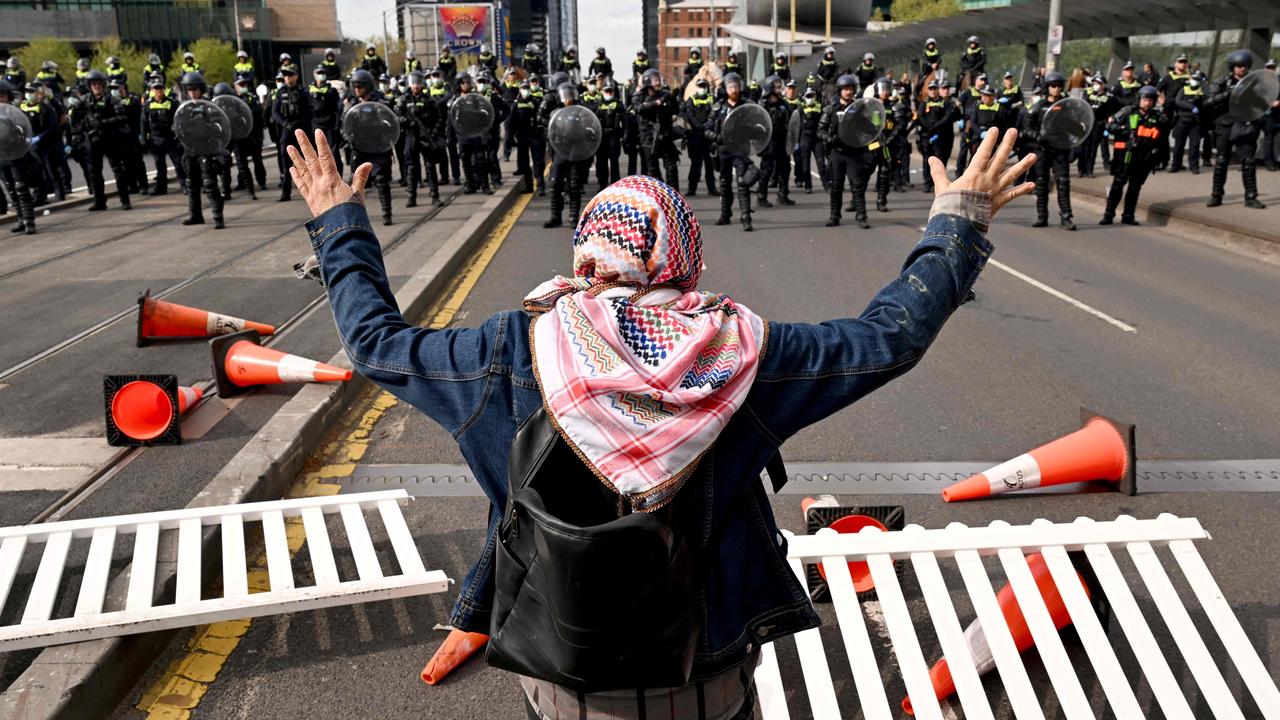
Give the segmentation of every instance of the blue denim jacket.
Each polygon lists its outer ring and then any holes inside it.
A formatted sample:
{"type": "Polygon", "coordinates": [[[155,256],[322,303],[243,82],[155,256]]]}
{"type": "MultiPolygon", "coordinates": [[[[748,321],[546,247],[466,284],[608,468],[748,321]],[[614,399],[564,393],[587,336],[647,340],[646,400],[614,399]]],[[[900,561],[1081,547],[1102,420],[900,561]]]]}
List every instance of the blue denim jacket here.
{"type": "MultiPolygon", "coordinates": [[[[683,489],[699,501],[706,569],[701,607],[704,629],[694,668],[695,677],[706,677],[742,662],[754,645],[819,625],[807,595],[786,563],[786,544],[778,529],[760,477],[767,462],[789,436],[847,406],[915,366],[974,284],[992,248],[984,236],[986,222],[953,197],[950,205],[939,199],[922,240],[908,256],[902,273],[879,292],[860,316],[816,324],[772,322],[755,383],[744,405],[726,427],[714,449],[710,484],[683,489]]],[[[496,528],[507,500],[507,467],[510,446],[517,428],[541,403],[528,341],[529,319],[522,310],[498,313],[476,328],[425,329],[407,323],[396,306],[379,246],[363,206],[350,201],[333,208],[307,224],[345,350],[360,373],[435,420],[450,432],[491,502],[486,543],[465,578],[449,621],[462,630],[488,633],[493,595],[496,528]]]]}

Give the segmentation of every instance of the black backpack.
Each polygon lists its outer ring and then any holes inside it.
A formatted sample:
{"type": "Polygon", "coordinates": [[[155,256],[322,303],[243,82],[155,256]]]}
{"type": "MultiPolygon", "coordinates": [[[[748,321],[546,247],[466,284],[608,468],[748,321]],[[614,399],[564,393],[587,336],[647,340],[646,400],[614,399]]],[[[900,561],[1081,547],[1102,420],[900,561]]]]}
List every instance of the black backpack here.
{"type": "MultiPolygon", "coordinates": [[[[487,660],[493,666],[583,692],[639,688],[679,687],[688,683],[702,627],[700,531],[704,524],[697,498],[682,490],[664,507],[649,513],[630,513],[623,499],[604,485],[562,438],[543,406],[521,425],[513,442],[509,462],[509,500],[498,533],[495,573],[496,585],[487,660]]],[[[686,480],[686,485],[705,488],[713,465],[714,446],[686,480]]],[[[786,472],[777,453],[767,466],[776,491],[786,480],[786,472]]]]}

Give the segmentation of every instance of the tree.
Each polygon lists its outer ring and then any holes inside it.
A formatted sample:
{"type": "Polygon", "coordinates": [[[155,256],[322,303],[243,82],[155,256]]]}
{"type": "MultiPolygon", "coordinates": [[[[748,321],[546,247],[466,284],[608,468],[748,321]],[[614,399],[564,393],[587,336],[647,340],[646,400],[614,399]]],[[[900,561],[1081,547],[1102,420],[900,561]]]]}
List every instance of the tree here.
{"type": "Polygon", "coordinates": [[[18,58],[26,72],[29,79],[33,79],[45,60],[52,60],[58,64],[58,72],[69,84],[75,81],[75,65],[78,55],[72,45],[67,41],[51,38],[34,38],[27,45],[13,51],[12,55],[18,58]]]}
{"type": "Polygon", "coordinates": [[[361,65],[366,56],[366,45],[370,43],[375,44],[377,53],[387,64],[389,74],[394,76],[401,73],[404,66],[405,42],[398,39],[392,39],[389,48],[382,35],[376,35],[363,42],[345,40],[342,49],[344,56],[348,56],[348,52],[353,53],[355,57],[348,65],[348,75],[355,70],[361,69],[361,65]]]}
{"type": "Polygon", "coordinates": [[[234,78],[233,70],[236,59],[235,49],[231,43],[212,38],[202,38],[186,46],[180,46],[173,54],[167,67],[167,77],[174,81],[180,81],[182,74],[181,68],[184,53],[190,51],[195,57],[195,62],[201,66],[201,71],[210,89],[219,82],[231,83],[234,78]]]}
{"type": "Polygon", "coordinates": [[[963,11],[958,0],[894,0],[891,7],[892,21],[900,23],[912,23],[961,14],[963,11]]]}
{"type": "Polygon", "coordinates": [[[91,66],[105,71],[107,66],[107,58],[114,56],[120,59],[122,68],[128,72],[128,87],[133,93],[141,94],[144,90],[143,68],[145,67],[150,50],[140,49],[113,36],[109,37],[94,45],[91,66]]]}

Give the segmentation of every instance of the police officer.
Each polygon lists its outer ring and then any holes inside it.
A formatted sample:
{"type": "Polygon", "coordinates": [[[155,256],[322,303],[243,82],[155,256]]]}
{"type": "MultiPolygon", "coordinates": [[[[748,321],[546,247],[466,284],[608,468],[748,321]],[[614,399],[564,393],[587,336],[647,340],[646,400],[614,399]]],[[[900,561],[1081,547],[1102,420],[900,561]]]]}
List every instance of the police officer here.
{"type": "MultiPolygon", "coordinates": [[[[373,167],[368,181],[376,187],[382,211],[382,225],[392,225],[391,175],[393,158],[390,150],[378,153],[365,153],[352,145],[352,167],[356,168],[365,163],[371,163],[373,167]]],[[[358,104],[367,102],[381,103],[391,108],[391,104],[375,86],[374,76],[370,71],[361,69],[352,73],[350,81],[351,93],[345,99],[344,112],[358,104]]]]}
{"type": "Polygon", "coordinates": [[[1137,91],[1142,85],[1135,75],[1135,64],[1130,60],[1125,63],[1121,71],[1121,75],[1114,84],[1110,93],[1123,105],[1137,105],[1137,91]]]}
{"type": "MultiPolygon", "coordinates": [[[[45,204],[49,192],[54,192],[59,200],[64,199],[66,194],[50,159],[54,154],[63,155],[63,147],[61,139],[60,113],[51,101],[45,99],[39,81],[35,80],[22,88],[20,96],[17,87],[10,90],[11,104],[20,97],[17,107],[28,117],[32,130],[32,141],[30,152],[23,157],[27,159],[15,165],[14,172],[22,172],[22,178],[13,178],[15,185],[20,179],[33,199],[34,206],[45,204]],[[35,162],[35,167],[30,166],[30,162],[35,162]]],[[[15,199],[15,208],[21,211],[22,205],[15,199]]]]}
{"type": "Polygon", "coordinates": [[[866,186],[878,163],[879,142],[873,143],[874,147],[850,147],[840,139],[838,130],[841,114],[851,109],[857,98],[859,87],[857,77],[847,74],[837,78],[837,98],[826,106],[821,117],[818,133],[828,152],[830,214],[825,226],[831,227],[840,225],[842,199],[846,178],[850,184],[856,223],[863,229],[870,228],[865,201],[866,186]]]}
{"type": "Polygon", "coordinates": [[[1012,72],[1007,70],[1002,77],[1002,85],[997,96],[997,103],[1001,105],[1001,112],[999,124],[1002,132],[1006,130],[1017,126],[1017,120],[1021,110],[1024,106],[1023,93],[1012,72]]]}
{"type": "Polygon", "coordinates": [[[1160,75],[1152,63],[1148,62],[1143,64],[1143,69],[1138,78],[1143,85],[1158,86],[1161,80],[1160,75]]]}
{"type": "Polygon", "coordinates": [[[880,78],[883,73],[882,69],[875,66],[875,58],[873,53],[868,52],[863,55],[862,63],[855,69],[853,74],[857,80],[860,87],[873,87],[876,80],[880,78]]]}
{"type": "MultiPolygon", "coordinates": [[[[1275,171],[1280,169],[1280,165],[1277,164],[1277,156],[1280,145],[1277,141],[1280,136],[1280,98],[1273,102],[1264,117],[1263,130],[1263,153],[1264,165],[1268,171],[1275,171]]],[[[1263,67],[1274,74],[1278,69],[1277,61],[1269,58],[1263,67]]]]}
{"type": "MultiPolygon", "coordinates": [[[[801,129],[795,154],[796,180],[797,187],[804,186],[807,195],[813,192],[813,178],[812,171],[815,164],[822,189],[827,192],[829,188],[826,148],[818,135],[818,127],[823,111],[823,106],[816,89],[811,87],[806,90],[800,107],[801,129]]],[[[834,91],[834,80],[832,84],[834,91]]]]}
{"type": "MultiPolygon", "coordinates": [[[[224,201],[231,199],[231,166],[234,161],[241,184],[241,188],[245,188],[244,181],[250,174],[249,156],[244,147],[248,137],[237,140],[233,138],[226,149],[219,157],[219,175],[221,187],[221,196],[224,201]]],[[[236,96],[235,91],[230,84],[223,82],[215,85],[212,96],[236,96]]],[[[247,191],[252,199],[258,199],[251,180],[247,183],[247,191]]]]}
{"type": "MultiPolygon", "coordinates": [[[[386,73],[388,69],[386,63],[377,53],[377,46],[373,43],[367,43],[364,57],[361,60],[361,69],[369,73],[372,79],[386,73]]],[[[371,85],[370,91],[374,90],[371,85]]]]}
{"type": "MultiPolygon", "coordinates": [[[[602,131],[602,142],[596,154],[596,172],[598,191],[620,179],[620,167],[619,160],[627,113],[626,105],[619,96],[617,85],[609,78],[602,89],[600,102],[595,106],[594,111],[601,123],[602,131]]],[[[712,161],[708,155],[704,161],[708,166],[707,171],[710,183],[714,180],[710,166],[712,161]]],[[[706,142],[699,131],[690,135],[690,152],[694,148],[692,135],[698,135],[699,141],[706,142]]],[[[714,195],[714,186],[709,186],[708,190],[714,195]]]]}
{"type": "Polygon", "coordinates": [[[695,90],[692,96],[681,104],[680,116],[691,131],[686,136],[689,164],[687,197],[696,196],[700,176],[705,173],[706,186],[709,194],[718,194],[714,168],[715,162],[711,156],[712,147],[703,131],[711,122],[714,106],[714,100],[710,94],[710,85],[705,78],[699,78],[695,83],[695,90]]]}
{"type": "Polygon", "coordinates": [[[193,53],[186,51],[183,56],[183,61],[179,67],[179,73],[184,76],[188,73],[195,72],[201,72],[201,66],[196,61],[193,53]]]}
{"type": "Polygon", "coordinates": [[[742,75],[743,69],[740,63],[738,52],[730,52],[726,57],[723,67],[723,74],[736,73],[742,75]]]}
{"type": "MultiPolygon", "coordinates": [[[[461,164],[457,139],[450,124],[446,122],[446,133],[443,152],[436,153],[438,183],[443,185],[452,180],[453,185],[460,185],[462,181],[461,164]]],[[[436,102],[442,114],[447,118],[450,104],[455,96],[452,90],[452,85],[444,79],[444,74],[440,67],[430,69],[427,79],[429,97],[436,102]]]]}
{"type": "Polygon", "coordinates": [[[935,38],[931,37],[926,39],[921,56],[920,77],[923,78],[934,72],[938,71],[942,66],[942,54],[938,46],[935,38]]]}
{"type": "MultiPolygon", "coordinates": [[[[482,135],[477,137],[459,138],[458,143],[463,174],[465,178],[464,194],[473,194],[479,191],[491,194],[490,173],[487,167],[488,157],[488,138],[482,135]]],[[[472,80],[469,75],[463,74],[458,77],[458,95],[453,102],[473,92],[472,80]]],[[[489,132],[493,133],[495,129],[491,127],[489,132]]]]}
{"type": "Polygon", "coordinates": [[[89,70],[82,79],[89,91],[76,111],[83,130],[86,144],[85,155],[90,173],[90,187],[95,199],[89,210],[97,211],[106,209],[105,179],[103,175],[103,160],[107,160],[117,180],[117,189],[122,209],[131,210],[129,194],[129,175],[125,162],[127,136],[129,132],[128,119],[118,100],[107,92],[107,78],[101,70],[89,70]]]}
{"type": "Polygon", "coordinates": [[[490,76],[496,76],[498,60],[497,56],[491,52],[488,45],[482,45],[477,60],[478,65],[487,71],[490,76]]]}
{"type": "Polygon", "coordinates": [[[602,75],[606,78],[613,78],[613,70],[611,61],[607,56],[605,47],[597,47],[595,50],[595,57],[591,60],[588,70],[590,75],[598,77],[602,75]]]}
{"type": "Polygon", "coordinates": [[[1258,198],[1255,158],[1256,147],[1263,118],[1250,122],[1241,122],[1232,118],[1229,112],[1229,101],[1231,92],[1252,67],[1253,57],[1249,50],[1237,50],[1227,56],[1228,74],[1213,84],[1205,101],[1206,112],[1215,120],[1216,140],[1215,144],[1216,160],[1213,171],[1211,195],[1208,206],[1213,208],[1222,204],[1227,172],[1234,155],[1239,160],[1245,193],[1245,207],[1259,209],[1266,207],[1258,198]]]}
{"type": "Polygon", "coordinates": [[[535,43],[528,43],[525,47],[524,54],[521,60],[522,67],[532,76],[545,76],[548,72],[546,61],[542,56],[540,47],[535,43]]]}
{"type": "Polygon", "coordinates": [[[949,97],[949,84],[940,84],[936,79],[928,81],[926,98],[920,109],[918,122],[919,128],[918,137],[923,162],[924,192],[930,193],[934,192],[933,178],[929,168],[928,158],[937,156],[944,166],[949,160],[954,141],[954,124],[960,117],[961,111],[959,106],[953,98],[949,97]],[[948,95],[944,97],[942,93],[942,86],[948,87],[948,95]]]}
{"type": "Polygon", "coordinates": [[[65,141],[70,125],[68,114],[63,98],[53,93],[52,89],[37,77],[28,84],[37,91],[41,101],[50,106],[57,121],[53,130],[46,135],[42,142],[48,143],[44,163],[46,170],[46,181],[60,201],[72,193],[71,176],[65,141]]]}
{"type": "Polygon", "coordinates": [[[252,187],[255,179],[260,190],[266,191],[266,172],[263,160],[263,131],[265,122],[263,105],[253,90],[251,82],[248,78],[238,78],[233,85],[237,95],[250,109],[253,119],[253,127],[249,135],[238,143],[237,152],[243,153],[252,164],[253,174],[249,176],[238,177],[236,190],[252,187]]]}
{"type": "Polygon", "coordinates": [[[16,56],[10,56],[6,61],[5,68],[2,79],[7,82],[13,87],[15,92],[27,85],[27,75],[20,62],[16,56]]]}
{"type": "Polygon", "coordinates": [[[967,38],[965,51],[960,60],[960,70],[962,79],[967,77],[971,85],[978,75],[984,73],[987,59],[985,53],[978,36],[974,35],[967,38]]]}
{"type": "Polygon", "coordinates": [[[771,179],[777,179],[778,199],[782,205],[795,205],[794,201],[789,198],[790,150],[787,146],[787,133],[791,110],[790,106],[783,98],[781,92],[782,81],[777,75],[770,75],[763,83],[761,104],[769,114],[772,126],[769,142],[761,152],[760,181],[756,189],[758,205],[765,208],[773,206],[767,197],[771,179]]]}
{"type": "Polygon", "coordinates": [[[439,57],[437,61],[436,69],[439,73],[440,77],[447,87],[452,87],[457,74],[457,68],[456,59],[451,53],[450,47],[446,44],[441,48],[439,57]]]}
{"type": "Polygon", "coordinates": [[[417,59],[416,52],[413,48],[409,48],[405,51],[404,68],[401,76],[408,78],[412,73],[416,72],[421,73],[423,69],[421,62],[417,59]]]}
{"type": "MultiPolygon", "coordinates": [[[[187,177],[186,188],[189,215],[181,224],[189,226],[205,223],[200,195],[202,190],[209,203],[215,229],[224,229],[223,211],[224,197],[218,186],[218,181],[222,174],[222,151],[204,155],[195,155],[184,149],[183,160],[187,177]]],[[[207,86],[203,75],[198,72],[188,72],[181,77],[180,84],[188,100],[197,100],[206,99],[207,86]]]]}
{"type": "MultiPolygon", "coordinates": [[[[891,188],[903,192],[901,181],[903,167],[907,164],[907,151],[909,146],[906,135],[910,128],[911,110],[899,94],[895,93],[893,83],[887,78],[882,78],[876,82],[876,93],[885,108],[883,136],[878,153],[877,196],[877,212],[888,212],[887,199],[891,188]]],[[[854,207],[848,208],[857,211],[854,207]]]]}
{"type": "Polygon", "coordinates": [[[815,73],[821,81],[821,91],[825,94],[834,91],[834,83],[839,74],[839,66],[837,61],[834,47],[828,45],[824,50],[823,56],[819,63],[815,73]]]}
{"type": "Polygon", "coordinates": [[[282,173],[280,202],[290,201],[292,193],[292,182],[289,170],[292,161],[287,152],[287,147],[297,147],[295,131],[299,129],[310,136],[312,129],[311,102],[307,92],[298,82],[298,74],[295,68],[290,67],[281,69],[280,73],[285,86],[278,88],[272,105],[271,116],[276,127],[278,140],[277,147],[282,173]]]}
{"type": "Polygon", "coordinates": [[[1151,172],[1167,152],[1170,122],[1166,113],[1157,108],[1159,93],[1155,87],[1143,85],[1138,94],[1138,104],[1131,106],[1124,106],[1107,121],[1107,131],[1113,140],[1115,151],[1111,168],[1113,179],[1106,201],[1106,208],[1099,224],[1110,225],[1113,221],[1123,193],[1124,205],[1121,222],[1130,225],[1139,225],[1135,215],[1138,199],[1142,186],[1151,172]]]}
{"type": "MultiPolygon", "coordinates": [[[[13,200],[18,220],[17,225],[11,229],[12,233],[36,234],[36,228],[32,187],[40,182],[41,170],[37,153],[34,149],[13,161],[0,161],[0,180],[13,200]]],[[[6,80],[0,80],[0,104],[12,104],[16,99],[18,90],[6,80]]],[[[40,134],[42,130],[33,124],[33,137],[40,134]]],[[[45,126],[54,118],[50,117],[45,120],[45,126]]],[[[24,114],[32,115],[24,109],[24,114]]]]}
{"type": "Polygon", "coordinates": [[[119,57],[115,56],[109,56],[106,61],[107,68],[105,72],[109,83],[116,82],[122,87],[127,86],[128,76],[127,71],[123,68],[119,57]]]}
{"type": "Polygon", "coordinates": [[[957,154],[956,169],[957,176],[962,174],[967,166],[971,148],[968,138],[968,134],[964,132],[963,123],[967,122],[972,106],[980,103],[982,92],[988,87],[988,79],[986,73],[979,73],[973,80],[971,86],[966,90],[962,92],[958,101],[962,110],[962,140],[957,154]]]}
{"type": "Polygon", "coordinates": [[[339,150],[343,147],[337,137],[342,110],[339,92],[329,83],[327,71],[321,66],[317,66],[313,72],[313,82],[308,88],[309,101],[311,105],[312,128],[322,131],[334,155],[339,174],[343,173],[343,164],[339,150]]]}
{"type": "Polygon", "coordinates": [[[491,76],[482,73],[476,79],[476,93],[481,94],[489,100],[495,111],[494,123],[487,137],[487,155],[485,164],[490,176],[491,185],[496,188],[502,186],[502,172],[498,157],[500,143],[499,128],[505,123],[510,111],[509,105],[505,102],[501,95],[494,87],[491,76]]]}
{"type": "Polygon", "coordinates": [[[569,45],[564,51],[557,65],[557,71],[565,73],[574,81],[580,76],[581,68],[575,45],[569,45]]]}
{"type": "Polygon", "coordinates": [[[643,74],[641,84],[633,98],[632,105],[636,112],[639,124],[639,136],[638,141],[641,160],[641,173],[662,180],[678,191],[679,185],[678,174],[679,154],[675,144],[672,122],[679,110],[678,100],[664,85],[662,76],[657,69],[651,68],[643,74]]]}
{"type": "Polygon", "coordinates": [[[1037,154],[1038,159],[1034,166],[1037,220],[1032,227],[1046,227],[1048,223],[1048,203],[1050,172],[1054,173],[1060,216],[1060,226],[1069,231],[1075,231],[1070,200],[1070,165],[1071,151],[1049,147],[1040,140],[1045,116],[1053,104],[1064,97],[1065,78],[1060,72],[1052,71],[1045,75],[1046,95],[1034,102],[1024,117],[1024,126],[1020,133],[1027,142],[1027,147],[1037,154]]]}
{"type": "Polygon", "coordinates": [[[516,151],[517,177],[522,179],[522,193],[533,193],[541,180],[541,167],[538,168],[537,183],[531,162],[532,137],[540,132],[538,112],[540,102],[532,97],[529,79],[518,82],[517,92],[510,102],[511,112],[508,120],[507,131],[516,151]]]}
{"type": "Polygon", "coordinates": [[[690,50],[688,59],[683,68],[683,81],[681,85],[681,92],[705,66],[699,49],[694,48],[690,50]]]}
{"type": "Polygon", "coordinates": [[[163,84],[166,80],[166,72],[159,55],[153,53],[149,54],[147,63],[143,68],[143,79],[149,88],[150,80],[158,76],[163,84]]]}
{"type": "MultiPolygon", "coordinates": [[[[1079,148],[1078,173],[1080,177],[1093,178],[1098,152],[1108,120],[1122,107],[1126,107],[1110,94],[1102,75],[1096,74],[1091,80],[1091,86],[1086,90],[1085,98],[1092,108],[1094,123],[1090,133],[1079,148]]],[[[1110,169],[1109,153],[1104,152],[1105,167],[1110,169]]]]}
{"type": "Polygon", "coordinates": [[[996,90],[988,84],[980,90],[980,100],[976,103],[971,103],[966,112],[963,138],[971,154],[989,129],[999,127],[999,120],[1001,108],[995,98],[996,90]]]}
{"type": "Polygon", "coordinates": [[[1188,58],[1186,54],[1180,54],[1176,59],[1173,67],[1159,82],[1156,87],[1164,101],[1168,103],[1173,101],[1181,87],[1185,85],[1190,78],[1190,73],[1188,67],[1188,58]]]}
{"type": "Polygon", "coordinates": [[[56,62],[51,60],[46,60],[42,62],[41,69],[36,75],[36,79],[40,80],[56,96],[62,96],[66,83],[58,70],[58,66],[56,62]]]}
{"type": "Polygon", "coordinates": [[[1180,87],[1172,98],[1166,97],[1166,109],[1173,107],[1174,121],[1171,133],[1174,141],[1169,172],[1173,173],[1181,171],[1185,152],[1189,142],[1188,162],[1192,174],[1200,174],[1200,148],[1205,96],[1204,87],[1198,76],[1192,76],[1180,87]]]}
{"type": "Polygon", "coordinates": [[[782,52],[778,52],[775,56],[773,62],[770,67],[770,72],[781,79],[784,83],[788,80],[792,79],[791,70],[788,56],[782,52]]]}
{"type": "Polygon", "coordinates": [[[632,82],[639,81],[647,71],[651,69],[651,65],[647,53],[643,48],[636,52],[635,59],[632,63],[632,82]]]}
{"type": "MultiPolygon", "coordinates": [[[[131,193],[149,194],[144,157],[142,122],[142,109],[140,99],[129,92],[123,80],[118,77],[108,81],[109,92],[118,102],[126,118],[128,131],[122,138],[123,161],[128,175],[124,180],[128,185],[131,193]]],[[[117,185],[122,181],[117,178],[117,185]]]]}
{"type": "MultiPolygon", "coordinates": [[[[569,215],[572,223],[576,224],[580,213],[583,189],[591,162],[590,158],[572,162],[559,154],[554,154],[550,206],[550,218],[543,224],[543,228],[553,228],[562,226],[562,215],[567,194],[569,215]]],[[[561,107],[568,107],[578,103],[577,87],[572,82],[565,82],[558,85],[557,94],[561,107]]]]}
{"type": "Polygon", "coordinates": [[[256,73],[255,66],[247,51],[239,50],[236,54],[236,61],[233,66],[233,79],[247,78],[250,83],[254,82],[256,73]]]}
{"type": "MultiPolygon", "coordinates": [[[[90,70],[90,61],[86,58],[80,58],[76,60],[75,80],[74,87],[82,94],[89,94],[88,81],[88,77],[90,70]]],[[[103,77],[105,81],[105,73],[103,77]]]]}
{"type": "Polygon", "coordinates": [[[743,81],[736,73],[723,76],[722,82],[726,95],[714,108],[710,127],[705,130],[708,139],[720,146],[718,152],[720,179],[720,215],[715,225],[728,225],[731,221],[731,215],[734,196],[734,178],[736,175],[737,193],[741,225],[744,231],[752,232],[751,186],[759,180],[759,174],[750,157],[735,154],[720,141],[725,120],[731,111],[752,101],[743,93],[743,81]]]}
{"type": "Polygon", "coordinates": [[[432,99],[425,87],[425,79],[421,72],[413,72],[408,75],[408,91],[398,99],[397,110],[403,131],[404,155],[409,175],[407,188],[408,194],[407,207],[416,207],[417,195],[424,173],[431,200],[433,205],[441,205],[436,168],[437,158],[443,154],[447,120],[441,105],[432,99]]]}

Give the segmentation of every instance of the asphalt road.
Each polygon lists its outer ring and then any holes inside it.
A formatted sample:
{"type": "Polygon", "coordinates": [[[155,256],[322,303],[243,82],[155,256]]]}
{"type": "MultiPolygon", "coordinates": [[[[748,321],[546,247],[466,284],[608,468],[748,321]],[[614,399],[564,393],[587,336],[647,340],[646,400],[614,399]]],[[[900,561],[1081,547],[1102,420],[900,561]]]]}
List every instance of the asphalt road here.
{"type": "MultiPolygon", "coordinates": [[[[1275,412],[1280,375],[1275,348],[1280,345],[1280,267],[1255,256],[1169,235],[1158,228],[1098,227],[1099,208],[1077,204],[1078,233],[1030,228],[1034,207],[1028,198],[1002,212],[990,235],[997,252],[976,287],[977,299],[958,310],[927,357],[910,373],[857,404],[792,438],[782,450],[788,461],[998,461],[1075,429],[1080,405],[1138,425],[1138,455],[1145,459],[1280,459],[1280,415],[1275,412]]],[[[426,688],[416,675],[445,635],[438,629],[455,597],[450,594],[256,620],[194,699],[193,718],[288,718],[302,713],[330,717],[521,718],[517,685],[512,678],[473,661],[439,687],[426,688]]],[[[891,212],[873,214],[874,229],[825,228],[826,196],[798,194],[799,206],[756,211],[754,233],[712,225],[717,201],[702,195],[691,200],[703,224],[707,267],[701,287],[726,292],[771,320],[814,321],[855,314],[896,272],[919,236],[931,200],[917,190],[890,197],[891,212]]],[[[951,522],[1110,519],[1122,513],[1148,518],[1163,512],[1199,517],[1215,538],[1199,547],[1274,678],[1280,675],[1280,558],[1275,554],[1277,493],[1147,493],[1132,498],[1116,494],[1019,496],[950,507],[931,496],[841,497],[848,504],[903,505],[909,522],[937,528],[951,522]]],[[[547,200],[536,197],[462,304],[453,323],[473,326],[494,312],[517,307],[523,294],[541,281],[570,267],[570,229],[543,230],[547,200]]],[[[483,542],[484,502],[476,499],[421,499],[405,511],[426,563],[460,579],[483,542]]],[[[401,403],[378,419],[361,463],[461,463],[450,436],[401,403]]],[[[118,718],[138,718],[191,656],[192,635],[184,632],[114,714],[118,718]]],[[[794,718],[810,717],[791,644],[784,641],[778,650],[794,718]]],[[[781,525],[802,531],[798,497],[780,496],[773,503],[781,525]]],[[[853,708],[846,660],[833,660],[843,704],[853,708]]],[[[823,608],[828,656],[842,655],[829,608],[823,608]]],[[[1053,717],[1056,706],[1033,659],[1031,671],[1053,717]]],[[[370,405],[366,398],[335,431],[353,427],[370,405]]],[[[925,609],[910,581],[906,589],[918,621],[925,609]]],[[[939,655],[931,630],[921,635],[929,659],[939,655]]],[[[1280,205],[1273,205],[1257,222],[1280,221],[1280,205]]],[[[1143,707],[1153,705],[1149,687],[1135,684],[1143,707]]],[[[1096,680],[1085,685],[1105,718],[1096,680]]],[[[1122,639],[1116,641],[1123,662],[1137,666],[1122,639]]],[[[902,691],[899,678],[886,675],[892,698],[902,691]]],[[[1239,680],[1228,672],[1228,685],[1239,695],[1239,680]]],[[[1175,675],[1193,684],[1175,660],[1175,675]]],[[[305,553],[294,562],[305,575],[305,553]]],[[[309,470],[327,462],[317,455],[309,470]]]]}

